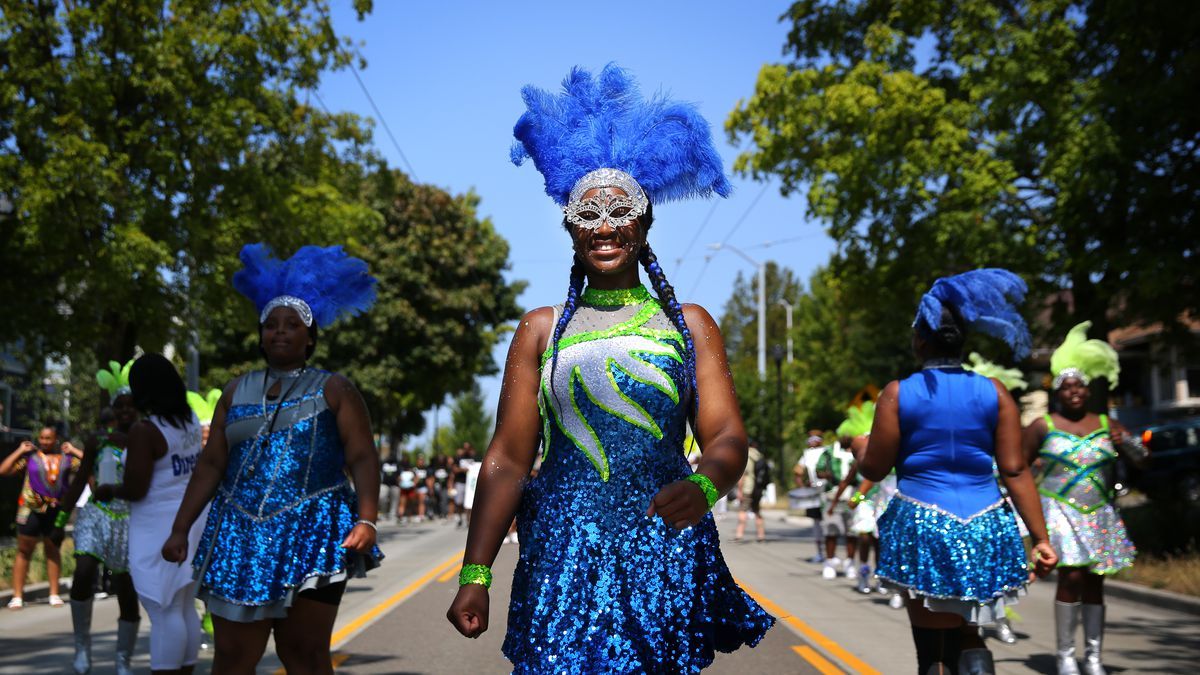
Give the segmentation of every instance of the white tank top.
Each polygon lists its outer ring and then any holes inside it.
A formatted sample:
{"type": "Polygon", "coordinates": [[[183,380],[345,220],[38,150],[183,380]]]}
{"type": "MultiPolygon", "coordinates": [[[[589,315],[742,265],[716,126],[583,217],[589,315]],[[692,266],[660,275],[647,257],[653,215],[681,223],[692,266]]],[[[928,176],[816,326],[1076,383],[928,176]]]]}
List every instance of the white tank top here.
{"type": "Polygon", "coordinates": [[[129,545],[131,575],[138,594],[163,605],[167,604],[177,592],[192,581],[191,562],[207,517],[207,506],[189,532],[189,550],[187,560],[182,564],[168,562],[161,557],[161,548],[168,537],[177,512],[201,451],[201,428],[194,414],[190,421],[179,429],[157,415],[147,418],[162,433],[167,445],[167,452],[154,463],[149,489],[143,499],[131,503],[129,545]]]}

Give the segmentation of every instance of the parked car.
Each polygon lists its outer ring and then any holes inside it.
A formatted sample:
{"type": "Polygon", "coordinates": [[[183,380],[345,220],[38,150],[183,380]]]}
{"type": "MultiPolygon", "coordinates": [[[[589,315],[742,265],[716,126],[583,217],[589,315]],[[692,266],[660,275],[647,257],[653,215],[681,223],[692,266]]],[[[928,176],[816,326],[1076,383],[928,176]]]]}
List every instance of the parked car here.
{"type": "Polygon", "coordinates": [[[1142,469],[1127,468],[1130,483],[1154,500],[1176,500],[1200,505],[1200,416],[1160,422],[1131,430],[1132,433],[1140,434],[1143,444],[1150,450],[1150,463],[1142,469]]]}

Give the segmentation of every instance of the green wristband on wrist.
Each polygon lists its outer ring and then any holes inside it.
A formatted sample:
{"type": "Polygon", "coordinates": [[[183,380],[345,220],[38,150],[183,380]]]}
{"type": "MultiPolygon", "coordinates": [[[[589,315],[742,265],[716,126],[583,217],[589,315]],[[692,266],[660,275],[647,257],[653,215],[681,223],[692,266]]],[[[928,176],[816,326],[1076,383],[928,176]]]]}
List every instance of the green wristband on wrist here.
{"type": "Polygon", "coordinates": [[[492,572],[488,566],[479,564],[467,564],[462,567],[459,576],[459,581],[460,587],[470,584],[478,584],[490,589],[493,578],[492,572]]]}
{"type": "Polygon", "coordinates": [[[866,499],[865,495],[856,492],[850,499],[849,502],[850,504],[857,505],[865,501],[866,499]]]}
{"type": "Polygon", "coordinates": [[[69,513],[64,511],[59,511],[56,516],[54,522],[54,527],[59,528],[65,527],[69,519],[69,513]]]}
{"type": "Polygon", "coordinates": [[[685,479],[696,484],[702,489],[709,509],[711,510],[720,497],[720,495],[712,480],[703,474],[697,473],[693,473],[685,479]]]}

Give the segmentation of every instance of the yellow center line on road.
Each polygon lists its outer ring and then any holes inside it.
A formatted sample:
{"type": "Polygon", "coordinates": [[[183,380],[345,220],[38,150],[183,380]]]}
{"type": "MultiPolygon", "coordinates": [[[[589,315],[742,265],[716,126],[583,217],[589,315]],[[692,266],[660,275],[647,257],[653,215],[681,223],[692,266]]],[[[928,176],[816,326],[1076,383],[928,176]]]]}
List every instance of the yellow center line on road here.
{"type": "Polygon", "coordinates": [[[454,578],[460,573],[462,567],[461,560],[459,565],[454,566],[449,569],[436,580],[440,583],[444,583],[449,581],[454,578]]]}
{"type": "Polygon", "coordinates": [[[466,550],[459,552],[398,592],[359,616],[334,633],[331,639],[331,646],[335,648],[366,624],[402,602],[432,580],[440,575],[448,568],[452,568],[460,564],[466,550]]]}
{"type": "Polygon", "coordinates": [[[739,580],[735,579],[736,583],[753,599],[769,612],[773,614],[786,623],[794,630],[840,660],[854,672],[863,675],[881,675],[880,671],[873,668],[851,653],[836,642],[817,631],[800,619],[790,614],[780,606],[755,591],[750,587],[739,580]]]}
{"type": "Polygon", "coordinates": [[[807,661],[823,675],[842,675],[843,671],[838,668],[831,662],[822,656],[810,646],[805,645],[803,646],[791,646],[794,651],[807,661]]]}
{"type": "MultiPolygon", "coordinates": [[[[331,650],[335,649],[343,642],[374,619],[402,602],[443,572],[448,568],[457,569],[460,565],[466,550],[457,553],[425,574],[420,578],[356,618],[331,636],[331,650]]],[[[332,657],[332,666],[336,668],[350,658],[350,654],[344,653],[334,653],[332,657]]],[[[286,675],[285,669],[281,668],[274,671],[273,675],[286,675]]]]}

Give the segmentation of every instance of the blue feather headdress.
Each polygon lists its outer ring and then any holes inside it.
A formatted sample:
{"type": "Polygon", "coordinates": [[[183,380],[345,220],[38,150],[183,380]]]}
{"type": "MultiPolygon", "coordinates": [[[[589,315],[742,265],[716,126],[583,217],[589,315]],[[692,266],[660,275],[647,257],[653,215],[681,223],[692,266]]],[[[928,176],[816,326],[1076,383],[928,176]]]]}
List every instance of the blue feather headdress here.
{"type": "Polygon", "coordinates": [[[649,99],[643,98],[631,74],[611,63],[596,76],[576,66],[564,81],[562,94],[554,94],[530,85],[521,90],[527,109],[513,128],[516,141],[511,150],[511,161],[520,166],[528,157],[543,176],[547,194],[562,207],[570,202],[573,191],[585,176],[600,169],[615,169],[631,176],[654,204],[693,197],[728,196],[733,190],[724,173],[720,157],[713,144],[710,127],[694,105],[670,100],[661,94],[649,99]]]}
{"type": "Polygon", "coordinates": [[[288,260],[279,260],[265,243],[245,245],[239,255],[245,267],[233,276],[233,287],[253,302],[260,314],[260,324],[265,321],[271,310],[280,306],[291,307],[299,313],[306,326],[317,325],[324,328],[343,316],[354,316],[370,308],[376,297],[376,280],[369,274],[366,262],[345,253],[341,246],[323,247],[303,246],[288,260]]]}
{"type": "Polygon", "coordinates": [[[1000,339],[1008,344],[1018,361],[1024,359],[1031,350],[1031,338],[1028,328],[1017,307],[1024,300],[1027,289],[1025,282],[1016,275],[1004,269],[989,268],[976,270],[938,279],[921,299],[914,326],[935,330],[940,326],[943,306],[948,305],[958,312],[968,327],[1000,339]]]}

